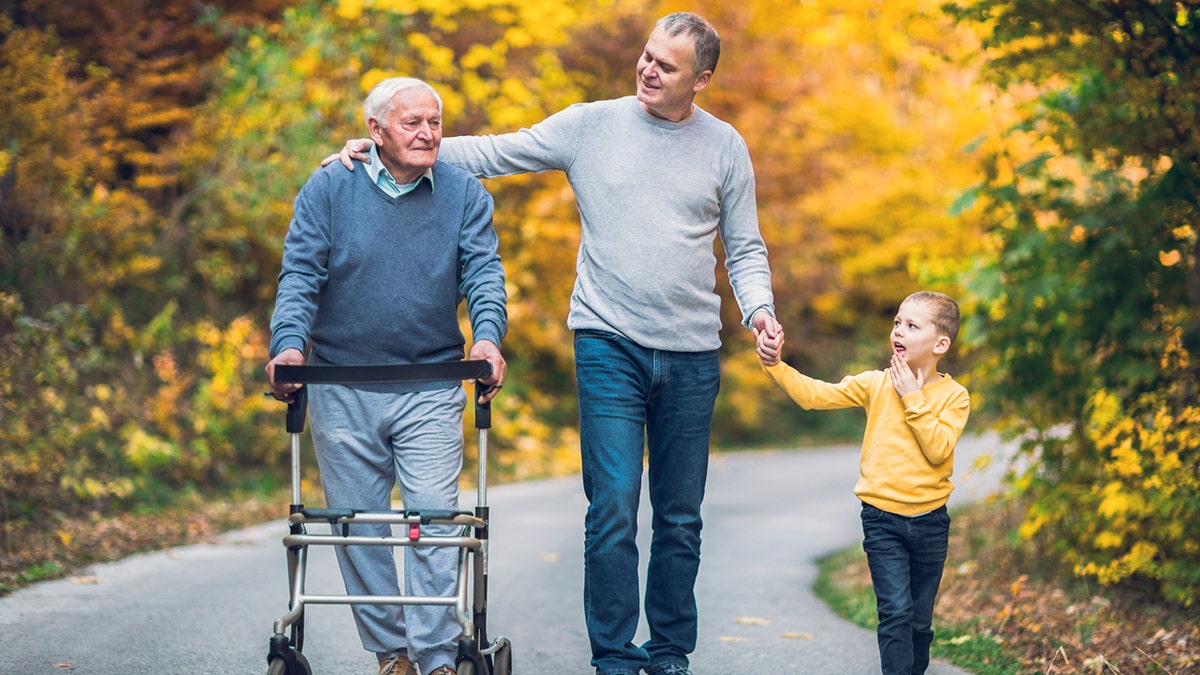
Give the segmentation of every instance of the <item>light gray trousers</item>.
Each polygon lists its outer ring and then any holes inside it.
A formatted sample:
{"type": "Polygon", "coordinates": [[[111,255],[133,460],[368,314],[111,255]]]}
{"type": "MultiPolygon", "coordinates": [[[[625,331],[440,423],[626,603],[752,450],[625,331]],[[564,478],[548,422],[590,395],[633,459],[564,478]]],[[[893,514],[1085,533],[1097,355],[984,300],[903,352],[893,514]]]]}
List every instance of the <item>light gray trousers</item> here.
{"type": "MultiPolygon", "coordinates": [[[[309,386],[309,421],[328,508],[391,509],[391,492],[398,481],[405,509],[458,509],[458,478],[463,464],[463,416],[467,397],[462,387],[403,394],[371,392],[340,385],[309,386]]],[[[427,673],[443,665],[454,666],[455,642],[462,631],[450,608],[429,606],[355,605],[352,609],[364,649],[385,657],[405,653],[427,673]]],[[[335,547],[347,594],[399,595],[394,549],[384,546],[335,547]]],[[[455,584],[458,550],[452,547],[414,547],[404,551],[404,595],[448,595],[455,584]]],[[[352,535],[388,536],[390,525],[351,525],[352,535]]],[[[434,526],[425,526],[427,532],[439,532],[434,526]]],[[[441,525],[442,533],[454,528],[441,525]]]]}

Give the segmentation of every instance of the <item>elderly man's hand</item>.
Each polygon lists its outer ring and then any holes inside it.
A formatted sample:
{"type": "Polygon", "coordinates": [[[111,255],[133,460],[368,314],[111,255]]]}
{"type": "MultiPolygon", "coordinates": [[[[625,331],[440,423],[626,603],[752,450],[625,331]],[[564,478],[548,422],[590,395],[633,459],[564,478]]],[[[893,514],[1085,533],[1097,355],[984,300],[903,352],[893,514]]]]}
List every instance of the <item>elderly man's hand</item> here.
{"type": "Polygon", "coordinates": [[[275,365],[305,365],[305,357],[300,350],[292,348],[283,351],[270,361],[265,368],[272,395],[279,400],[287,401],[303,385],[299,383],[276,383],[275,378],[275,365]]]}
{"type": "Polygon", "coordinates": [[[484,404],[494,398],[499,392],[503,385],[506,367],[506,363],[497,345],[487,340],[481,340],[473,345],[469,355],[470,360],[487,360],[492,367],[492,373],[489,377],[479,379],[479,383],[487,386],[487,391],[479,396],[479,403],[484,404]]]}

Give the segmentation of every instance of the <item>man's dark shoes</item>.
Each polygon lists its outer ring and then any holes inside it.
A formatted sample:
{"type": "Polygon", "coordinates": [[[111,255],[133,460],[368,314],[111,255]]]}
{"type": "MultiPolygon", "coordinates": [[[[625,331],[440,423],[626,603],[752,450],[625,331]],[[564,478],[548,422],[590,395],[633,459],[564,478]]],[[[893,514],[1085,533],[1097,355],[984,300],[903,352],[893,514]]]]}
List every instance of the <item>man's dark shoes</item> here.
{"type": "Polygon", "coordinates": [[[686,664],[678,662],[667,662],[648,667],[645,671],[647,675],[692,675],[692,672],[686,664]]]}

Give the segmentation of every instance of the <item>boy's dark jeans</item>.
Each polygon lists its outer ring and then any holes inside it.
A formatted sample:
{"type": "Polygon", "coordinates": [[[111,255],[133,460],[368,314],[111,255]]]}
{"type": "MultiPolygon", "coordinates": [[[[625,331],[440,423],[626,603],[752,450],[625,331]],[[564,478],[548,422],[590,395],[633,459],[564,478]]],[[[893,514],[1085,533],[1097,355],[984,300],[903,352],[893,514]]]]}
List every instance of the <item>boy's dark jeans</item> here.
{"type": "Polygon", "coordinates": [[[890,513],[863,503],[861,517],[864,536],[863,547],[866,553],[876,597],[879,622],[877,633],[883,675],[918,675],[924,673],[929,663],[929,652],[933,637],[932,624],[933,609],[947,554],[950,519],[945,506],[927,514],[911,518],[890,513]]]}

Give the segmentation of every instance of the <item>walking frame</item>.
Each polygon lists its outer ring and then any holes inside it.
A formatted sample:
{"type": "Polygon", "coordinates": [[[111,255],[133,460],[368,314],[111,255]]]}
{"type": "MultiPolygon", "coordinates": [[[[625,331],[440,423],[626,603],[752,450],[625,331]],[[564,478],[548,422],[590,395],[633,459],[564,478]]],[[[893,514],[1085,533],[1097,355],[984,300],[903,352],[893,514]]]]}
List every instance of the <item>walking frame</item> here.
{"type": "Polygon", "coordinates": [[[490,403],[479,404],[477,396],[487,391],[487,385],[477,384],[475,418],[478,440],[478,473],[476,506],[473,511],[435,510],[399,510],[381,511],[305,508],[301,500],[301,436],[307,411],[307,385],[386,383],[455,380],[477,380],[491,374],[490,364],[482,359],[441,363],[355,366],[275,366],[275,381],[304,384],[288,402],[286,425],[291,441],[292,502],[288,520],[289,532],[282,540],[286,548],[290,594],[289,611],[275,621],[268,654],[268,675],[312,675],[312,669],[302,651],[304,640],[304,613],[307,605],[424,605],[452,607],[462,632],[457,644],[456,675],[511,675],[511,643],[502,636],[489,641],[486,628],[489,538],[489,508],[487,500],[487,443],[491,420],[490,403]],[[305,588],[309,546],[348,546],[352,545],[403,547],[432,546],[454,547],[459,550],[456,583],[451,596],[374,596],[309,594],[305,588]],[[350,523],[402,525],[404,536],[373,537],[348,535],[350,523]],[[422,529],[428,525],[456,525],[451,535],[433,535],[422,529]],[[329,523],[330,534],[308,533],[307,524],[329,523]]]}

